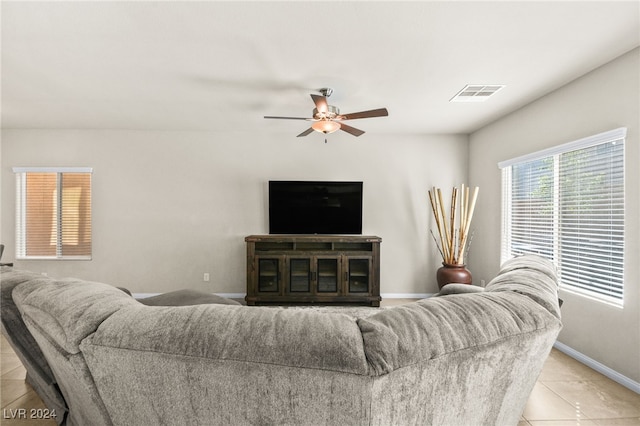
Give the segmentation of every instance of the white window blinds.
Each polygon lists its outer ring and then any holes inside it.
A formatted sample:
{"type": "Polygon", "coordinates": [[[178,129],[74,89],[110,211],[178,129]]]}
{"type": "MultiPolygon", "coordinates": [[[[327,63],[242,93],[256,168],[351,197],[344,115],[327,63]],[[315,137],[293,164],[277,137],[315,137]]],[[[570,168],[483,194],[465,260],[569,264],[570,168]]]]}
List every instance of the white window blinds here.
{"type": "Polygon", "coordinates": [[[91,169],[83,168],[13,168],[16,175],[16,259],[90,259],[92,247],[91,218],[91,169]]]}
{"type": "Polygon", "coordinates": [[[623,298],[624,224],[624,140],[627,129],[621,128],[576,141],[536,153],[500,163],[503,176],[503,227],[502,260],[524,253],[537,253],[554,261],[558,267],[560,282],[562,287],[620,304],[623,298]]]}

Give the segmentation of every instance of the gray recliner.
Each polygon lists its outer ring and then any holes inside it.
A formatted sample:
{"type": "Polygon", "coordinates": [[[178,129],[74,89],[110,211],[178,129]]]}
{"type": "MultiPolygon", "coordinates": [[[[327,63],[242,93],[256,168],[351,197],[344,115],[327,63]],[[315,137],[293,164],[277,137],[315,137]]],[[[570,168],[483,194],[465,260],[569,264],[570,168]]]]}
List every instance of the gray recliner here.
{"type": "MultiPolygon", "coordinates": [[[[26,326],[13,300],[12,293],[14,288],[20,284],[41,276],[39,274],[22,272],[9,275],[3,273],[0,283],[1,318],[2,332],[27,371],[26,381],[39,395],[48,409],[56,413],[55,421],[59,424],[65,424],[68,411],[66,403],[55,378],[40,348],[26,326]]],[[[13,269],[9,266],[1,266],[3,271],[13,269]]]]}
{"type": "MultiPolygon", "coordinates": [[[[0,259],[1,261],[4,250],[4,244],[0,244],[0,259]]],[[[0,263],[0,266],[13,266],[13,263],[0,263]]]]}
{"type": "MultiPolygon", "coordinates": [[[[12,294],[14,289],[24,282],[39,278],[44,278],[40,274],[22,271],[15,271],[12,267],[5,264],[2,268],[2,278],[0,282],[1,320],[2,332],[27,371],[26,380],[41,398],[49,410],[55,410],[56,415],[55,419],[58,424],[64,425],[69,423],[69,409],[55,377],[43,353],[36,341],[27,328],[14,302],[12,294]]],[[[137,299],[140,303],[151,306],[181,306],[203,304],[241,304],[235,301],[212,294],[194,290],[185,289],[162,294],[143,299],[137,299]]],[[[131,292],[124,288],[119,289],[131,296],[131,292]]]]}

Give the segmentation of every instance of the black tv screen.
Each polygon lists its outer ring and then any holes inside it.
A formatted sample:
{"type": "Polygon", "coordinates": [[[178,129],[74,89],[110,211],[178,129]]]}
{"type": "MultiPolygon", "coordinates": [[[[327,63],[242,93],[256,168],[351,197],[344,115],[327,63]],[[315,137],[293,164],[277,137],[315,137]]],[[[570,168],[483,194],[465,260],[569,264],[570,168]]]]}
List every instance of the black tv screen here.
{"type": "Polygon", "coordinates": [[[269,234],[362,234],[362,202],[363,186],[362,182],[312,181],[269,181],[269,234]]]}

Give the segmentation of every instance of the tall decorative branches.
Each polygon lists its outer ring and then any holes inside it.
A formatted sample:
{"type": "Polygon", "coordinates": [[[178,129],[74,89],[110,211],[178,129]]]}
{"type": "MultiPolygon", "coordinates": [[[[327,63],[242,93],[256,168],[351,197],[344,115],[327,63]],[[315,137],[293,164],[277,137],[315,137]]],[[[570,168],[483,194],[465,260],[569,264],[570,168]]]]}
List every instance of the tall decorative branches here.
{"type": "Polygon", "coordinates": [[[431,232],[445,264],[460,265],[464,264],[466,252],[465,249],[469,241],[469,230],[474,211],[479,189],[475,187],[470,201],[470,193],[469,188],[463,184],[459,192],[457,187],[452,188],[452,192],[449,217],[445,213],[445,207],[441,190],[435,187],[428,192],[430,202],[439,236],[439,242],[431,232]]]}

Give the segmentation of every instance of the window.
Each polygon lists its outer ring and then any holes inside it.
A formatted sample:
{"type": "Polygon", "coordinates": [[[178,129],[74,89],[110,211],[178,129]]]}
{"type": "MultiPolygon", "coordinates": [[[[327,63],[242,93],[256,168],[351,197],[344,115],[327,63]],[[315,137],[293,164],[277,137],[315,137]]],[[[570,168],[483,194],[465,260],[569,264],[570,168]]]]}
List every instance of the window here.
{"type": "Polygon", "coordinates": [[[499,163],[502,170],[503,206],[502,260],[525,253],[537,253],[552,260],[558,268],[561,287],[621,305],[623,298],[624,222],[624,140],[627,129],[621,128],[529,155],[499,163]]]}
{"type": "Polygon", "coordinates": [[[16,175],[16,259],[91,259],[92,244],[91,223],[91,182],[92,170],[88,168],[13,168],[16,175]]]}

